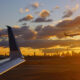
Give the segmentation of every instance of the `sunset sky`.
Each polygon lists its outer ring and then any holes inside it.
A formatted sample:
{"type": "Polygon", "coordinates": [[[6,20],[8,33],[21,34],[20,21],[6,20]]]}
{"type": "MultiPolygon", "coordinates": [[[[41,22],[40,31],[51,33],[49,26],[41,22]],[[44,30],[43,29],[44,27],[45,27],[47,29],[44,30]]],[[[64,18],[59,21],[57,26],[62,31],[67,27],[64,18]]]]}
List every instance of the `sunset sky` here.
{"type": "Polygon", "coordinates": [[[9,25],[13,27],[13,30],[17,40],[20,47],[23,47],[23,51],[25,47],[25,50],[29,52],[31,49],[32,51],[30,52],[35,52],[42,53],[43,49],[51,49],[49,50],[56,48],[78,48],[79,50],[80,44],[80,4],[80,0],[0,0],[0,34],[0,48],[3,47],[8,47],[8,40],[6,34],[7,36],[7,31],[5,25],[9,25]],[[27,50],[29,47],[29,51],[27,50]],[[38,48],[39,50],[39,51],[37,50],[38,48]],[[66,34],[68,35],[65,35],[66,34]]]}
{"type": "MultiPolygon", "coordinates": [[[[65,11],[69,8],[70,9],[74,8],[79,5],[80,1],[78,0],[65,0],[67,1],[63,0],[59,1],[60,0],[0,0],[0,25],[2,25],[3,26],[8,24],[9,25],[18,25],[22,24],[18,22],[19,19],[26,16],[26,15],[31,14],[33,16],[35,17],[33,18],[39,17],[37,16],[39,15],[34,13],[40,12],[44,9],[48,10],[50,13],[50,14],[49,18],[54,20],[53,21],[52,23],[56,21],[61,20],[63,15],[64,15],[64,11],[65,11]],[[29,12],[24,12],[24,11],[20,13],[20,9],[26,10],[24,9],[27,8],[29,9],[29,12]],[[36,3],[37,3],[40,5],[35,9],[32,5],[36,3]]],[[[70,17],[68,18],[73,18],[79,15],[80,15],[80,8],[74,12],[74,14],[70,17]]],[[[35,25],[35,23],[32,23],[32,25],[35,25]]]]}

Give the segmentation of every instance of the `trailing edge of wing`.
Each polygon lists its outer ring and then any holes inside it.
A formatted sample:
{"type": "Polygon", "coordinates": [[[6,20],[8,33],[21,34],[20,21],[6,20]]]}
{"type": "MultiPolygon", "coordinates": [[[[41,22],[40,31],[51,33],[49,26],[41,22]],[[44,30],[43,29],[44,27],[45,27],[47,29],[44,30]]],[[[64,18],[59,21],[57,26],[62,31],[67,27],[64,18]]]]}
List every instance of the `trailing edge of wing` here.
{"type": "Polygon", "coordinates": [[[6,72],[15,67],[24,62],[25,62],[25,60],[20,58],[18,58],[16,59],[7,61],[6,63],[5,61],[5,64],[0,65],[0,75],[1,75],[6,72]]]}

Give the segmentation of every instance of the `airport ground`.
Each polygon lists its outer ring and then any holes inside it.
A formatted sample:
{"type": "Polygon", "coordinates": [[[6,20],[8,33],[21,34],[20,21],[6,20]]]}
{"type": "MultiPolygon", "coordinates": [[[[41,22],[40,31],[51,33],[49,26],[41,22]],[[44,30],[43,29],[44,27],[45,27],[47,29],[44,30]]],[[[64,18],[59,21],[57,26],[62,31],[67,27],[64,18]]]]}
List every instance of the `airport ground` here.
{"type": "Polygon", "coordinates": [[[20,65],[6,73],[0,76],[0,80],[80,80],[80,57],[76,56],[78,57],[47,57],[43,56],[43,57],[38,56],[34,56],[32,57],[28,57],[24,58],[26,59],[26,62],[20,65]]]}

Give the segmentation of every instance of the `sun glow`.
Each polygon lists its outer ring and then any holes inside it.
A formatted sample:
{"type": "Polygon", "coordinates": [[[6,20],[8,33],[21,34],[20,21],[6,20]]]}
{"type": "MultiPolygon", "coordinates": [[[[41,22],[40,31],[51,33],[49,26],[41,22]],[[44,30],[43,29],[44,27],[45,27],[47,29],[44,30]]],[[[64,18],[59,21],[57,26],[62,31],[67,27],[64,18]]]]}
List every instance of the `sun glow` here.
{"type": "MultiPolygon", "coordinates": [[[[21,47],[20,49],[22,54],[25,56],[44,56],[45,54],[49,56],[57,55],[62,56],[64,55],[69,56],[80,54],[80,47],[72,48],[71,49],[67,47],[64,47],[57,46],[53,47],[45,49],[44,48],[42,49],[34,49],[25,47],[21,47]]],[[[9,55],[9,48],[1,47],[0,48],[0,55],[6,55],[4,56],[9,55]]]]}

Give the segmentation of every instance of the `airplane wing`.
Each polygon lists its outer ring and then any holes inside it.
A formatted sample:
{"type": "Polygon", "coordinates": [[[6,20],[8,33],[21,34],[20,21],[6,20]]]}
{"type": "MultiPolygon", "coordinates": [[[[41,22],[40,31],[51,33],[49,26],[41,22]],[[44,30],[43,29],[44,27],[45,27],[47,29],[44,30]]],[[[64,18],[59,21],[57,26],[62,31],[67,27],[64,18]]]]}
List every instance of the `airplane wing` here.
{"type": "Polygon", "coordinates": [[[6,72],[15,67],[24,62],[25,62],[25,60],[20,58],[16,58],[18,59],[9,60],[1,64],[0,65],[0,75],[6,72]]]}
{"type": "Polygon", "coordinates": [[[8,29],[8,33],[9,41],[10,53],[10,57],[6,59],[0,61],[0,75],[6,72],[15,67],[24,62],[25,62],[24,57],[23,57],[17,44],[15,38],[13,34],[12,28],[8,26],[7,25],[8,29]]]}

